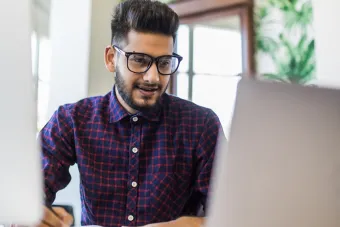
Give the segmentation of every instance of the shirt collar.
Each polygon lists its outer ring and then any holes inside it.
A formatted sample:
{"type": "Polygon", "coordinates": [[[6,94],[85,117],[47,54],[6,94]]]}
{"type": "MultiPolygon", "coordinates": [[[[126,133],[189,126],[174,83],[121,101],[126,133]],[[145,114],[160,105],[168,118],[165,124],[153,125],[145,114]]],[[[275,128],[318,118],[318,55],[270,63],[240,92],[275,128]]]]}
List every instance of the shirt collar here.
{"type": "Polygon", "coordinates": [[[110,123],[114,123],[119,121],[126,117],[131,116],[129,117],[136,116],[140,116],[150,121],[152,121],[156,122],[160,120],[160,116],[162,111],[163,101],[164,103],[164,96],[167,94],[163,94],[160,100],[160,104],[158,108],[148,112],[137,112],[137,113],[133,115],[129,113],[123,107],[119,102],[115,91],[115,87],[114,86],[111,92],[109,108],[109,121],[110,123]]]}

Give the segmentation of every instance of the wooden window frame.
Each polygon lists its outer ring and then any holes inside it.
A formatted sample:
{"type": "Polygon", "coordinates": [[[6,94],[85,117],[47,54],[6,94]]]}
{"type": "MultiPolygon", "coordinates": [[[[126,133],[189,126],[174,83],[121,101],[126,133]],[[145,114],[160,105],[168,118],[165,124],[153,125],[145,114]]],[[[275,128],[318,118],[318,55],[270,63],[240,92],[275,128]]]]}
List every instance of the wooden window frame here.
{"type": "MultiPolygon", "coordinates": [[[[254,21],[253,16],[254,0],[183,0],[169,5],[179,16],[181,24],[191,24],[196,22],[205,21],[217,18],[238,15],[240,16],[240,20],[242,43],[242,74],[250,77],[254,77],[256,71],[255,64],[254,29],[254,21]]],[[[170,78],[169,91],[172,94],[177,94],[177,90],[176,75],[170,78]]]]}

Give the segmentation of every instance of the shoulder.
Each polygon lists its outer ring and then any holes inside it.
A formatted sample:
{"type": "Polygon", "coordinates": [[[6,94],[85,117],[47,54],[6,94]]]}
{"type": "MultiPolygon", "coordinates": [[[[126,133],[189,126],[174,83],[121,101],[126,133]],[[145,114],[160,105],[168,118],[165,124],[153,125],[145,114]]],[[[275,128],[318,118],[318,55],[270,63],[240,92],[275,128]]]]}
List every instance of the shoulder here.
{"type": "Polygon", "coordinates": [[[73,103],[69,103],[59,106],[55,113],[58,116],[62,116],[70,118],[74,120],[75,119],[78,121],[86,120],[87,119],[91,119],[96,116],[102,116],[107,115],[107,111],[106,111],[109,107],[111,93],[109,93],[104,96],[97,96],[85,98],[73,103]]]}

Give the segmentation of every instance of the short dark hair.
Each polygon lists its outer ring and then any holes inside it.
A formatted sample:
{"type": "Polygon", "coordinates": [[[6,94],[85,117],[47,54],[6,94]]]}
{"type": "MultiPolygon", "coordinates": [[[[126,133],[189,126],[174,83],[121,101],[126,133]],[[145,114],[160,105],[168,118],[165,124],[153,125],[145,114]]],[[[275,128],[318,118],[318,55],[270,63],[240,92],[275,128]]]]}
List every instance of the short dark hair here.
{"type": "Polygon", "coordinates": [[[177,14],[167,5],[163,3],[157,1],[147,0],[125,0],[117,6],[111,21],[111,44],[118,44],[126,39],[128,33],[132,30],[139,32],[151,33],[167,35],[173,37],[174,42],[176,41],[176,37],[179,24],[179,19],[177,14]]]}

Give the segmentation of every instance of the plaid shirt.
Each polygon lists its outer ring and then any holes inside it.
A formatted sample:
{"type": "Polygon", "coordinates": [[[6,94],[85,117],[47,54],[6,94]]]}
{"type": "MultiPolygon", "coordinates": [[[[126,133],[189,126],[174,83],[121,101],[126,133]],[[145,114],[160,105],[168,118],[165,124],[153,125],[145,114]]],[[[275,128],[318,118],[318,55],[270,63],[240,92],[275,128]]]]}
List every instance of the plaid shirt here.
{"type": "Polygon", "coordinates": [[[88,98],[73,104],[69,104],[59,107],[50,120],[40,133],[43,159],[43,169],[45,177],[45,191],[47,204],[53,203],[57,191],[65,188],[70,181],[69,166],[77,163],[80,174],[80,188],[82,211],[81,225],[98,225],[119,227],[123,225],[136,226],[172,220],[184,215],[195,215],[200,204],[205,204],[218,134],[221,127],[218,117],[212,110],[198,106],[190,102],[166,94],[162,95],[160,109],[151,113],[139,113],[132,115],[125,111],[119,103],[114,90],[105,96],[88,98]]]}

